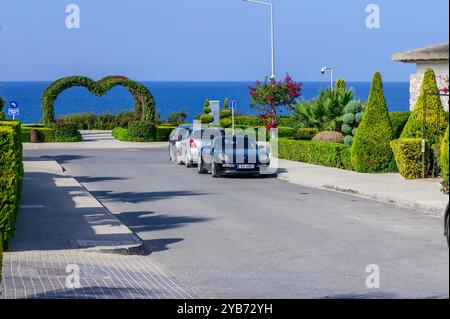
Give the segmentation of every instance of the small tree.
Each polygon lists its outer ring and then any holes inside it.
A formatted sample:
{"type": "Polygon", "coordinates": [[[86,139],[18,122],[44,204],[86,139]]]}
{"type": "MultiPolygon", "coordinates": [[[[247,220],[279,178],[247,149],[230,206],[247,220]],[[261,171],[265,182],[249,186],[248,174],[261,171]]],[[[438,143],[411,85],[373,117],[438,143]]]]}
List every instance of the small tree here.
{"type": "Polygon", "coordinates": [[[424,132],[428,145],[432,146],[437,142],[438,138],[443,136],[448,125],[448,114],[444,109],[441,99],[438,95],[438,88],[434,71],[432,69],[428,69],[425,73],[419,98],[407,123],[401,134],[401,138],[422,138],[424,132]],[[441,124],[437,130],[437,123],[441,124]],[[424,112],[426,115],[424,124],[424,112]]]}
{"type": "Polygon", "coordinates": [[[351,150],[351,159],[355,170],[359,172],[365,172],[369,173],[378,172],[389,172],[396,171],[396,165],[390,143],[394,139],[394,134],[387,107],[382,82],[381,74],[377,72],[374,76],[371,88],[368,102],[365,109],[365,113],[356,133],[353,142],[351,150]]]}
{"type": "Polygon", "coordinates": [[[296,99],[301,95],[302,83],[296,83],[288,74],[283,81],[278,82],[274,79],[270,79],[266,78],[264,82],[257,81],[255,86],[249,88],[252,101],[250,105],[251,108],[257,108],[260,113],[260,117],[263,119],[267,129],[276,128],[278,124],[278,119],[281,111],[280,107],[285,107],[292,110],[296,99]]]}
{"type": "Polygon", "coordinates": [[[5,117],[5,113],[3,111],[4,105],[4,101],[0,96],[0,120],[4,119],[5,117]]]}
{"type": "Polygon", "coordinates": [[[199,117],[202,124],[209,124],[213,122],[214,121],[214,117],[210,114],[212,111],[210,107],[210,103],[209,99],[206,99],[204,104],[203,113],[200,117],[199,117]]]}
{"type": "Polygon", "coordinates": [[[225,99],[224,104],[224,108],[220,113],[220,125],[225,128],[228,128],[232,126],[232,118],[231,120],[232,115],[231,111],[229,109],[229,100],[227,99],[225,99]]]}
{"type": "Polygon", "coordinates": [[[341,91],[345,91],[346,89],[346,83],[344,79],[343,78],[339,78],[336,83],[336,90],[341,91]]]}

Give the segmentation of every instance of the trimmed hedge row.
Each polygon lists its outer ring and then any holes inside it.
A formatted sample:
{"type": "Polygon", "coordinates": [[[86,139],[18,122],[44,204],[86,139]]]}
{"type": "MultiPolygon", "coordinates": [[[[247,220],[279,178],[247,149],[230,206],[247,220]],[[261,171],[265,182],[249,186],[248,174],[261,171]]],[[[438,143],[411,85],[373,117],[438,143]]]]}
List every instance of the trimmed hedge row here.
{"type": "Polygon", "coordinates": [[[115,128],[112,132],[112,136],[118,140],[120,141],[127,142],[152,142],[157,141],[155,142],[169,141],[170,135],[172,131],[172,130],[176,128],[175,126],[160,126],[156,127],[156,139],[154,138],[150,138],[145,140],[137,138],[132,138],[134,137],[130,134],[130,130],[125,128],[119,127],[115,128]]]}
{"type": "Polygon", "coordinates": [[[76,125],[69,123],[65,123],[60,125],[56,124],[52,125],[52,128],[46,128],[41,125],[37,124],[29,125],[22,125],[22,130],[21,134],[22,142],[25,143],[30,142],[31,138],[31,130],[36,130],[38,137],[38,142],[42,143],[61,142],[78,142],[82,140],[81,133],[77,129],[76,125]]]}
{"type": "Polygon", "coordinates": [[[350,155],[350,147],[344,144],[296,140],[280,139],[278,141],[278,148],[279,158],[283,159],[303,162],[313,164],[339,168],[350,170],[353,170],[350,155]]]}
{"type": "MultiPolygon", "coordinates": [[[[422,147],[422,140],[413,138],[401,138],[403,139],[398,139],[391,142],[391,146],[394,153],[395,158],[400,174],[406,179],[418,179],[422,177],[422,171],[423,173],[422,164],[423,160],[422,147]]],[[[429,156],[426,157],[429,159],[429,156]]]]}
{"type": "Polygon", "coordinates": [[[21,132],[21,127],[19,122],[15,121],[0,121],[0,229],[2,248],[6,249],[13,234],[15,221],[20,198],[23,176],[23,172],[21,132]]]}

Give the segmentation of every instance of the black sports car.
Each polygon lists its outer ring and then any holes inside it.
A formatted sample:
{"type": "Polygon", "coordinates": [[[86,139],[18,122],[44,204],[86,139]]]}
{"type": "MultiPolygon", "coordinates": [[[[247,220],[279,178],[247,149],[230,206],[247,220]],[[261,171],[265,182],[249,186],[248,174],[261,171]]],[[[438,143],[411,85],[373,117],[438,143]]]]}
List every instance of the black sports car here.
{"type": "Polygon", "coordinates": [[[198,172],[201,174],[211,173],[214,178],[226,175],[250,175],[267,176],[270,174],[269,170],[270,158],[267,152],[263,148],[259,146],[253,138],[246,136],[226,136],[215,138],[210,145],[202,147],[198,163],[198,172]]]}

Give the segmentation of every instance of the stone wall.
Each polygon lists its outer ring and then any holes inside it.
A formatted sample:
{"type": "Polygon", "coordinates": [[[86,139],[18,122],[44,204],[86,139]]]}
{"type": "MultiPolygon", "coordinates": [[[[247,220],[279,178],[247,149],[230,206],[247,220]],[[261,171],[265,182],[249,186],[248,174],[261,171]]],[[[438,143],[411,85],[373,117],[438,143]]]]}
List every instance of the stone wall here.
{"type": "MultiPolygon", "coordinates": [[[[410,76],[410,110],[413,110],[417,101],[419,97],[424,74],[420,73],[417,73],[410,76]]],[[[438,88],[442,89],[449,86],[449,74],[437,74],[436,77],[438,88]]],[[[444,107],[447,112],[449,111],[449,97],[441,97],[444,107]]]]}

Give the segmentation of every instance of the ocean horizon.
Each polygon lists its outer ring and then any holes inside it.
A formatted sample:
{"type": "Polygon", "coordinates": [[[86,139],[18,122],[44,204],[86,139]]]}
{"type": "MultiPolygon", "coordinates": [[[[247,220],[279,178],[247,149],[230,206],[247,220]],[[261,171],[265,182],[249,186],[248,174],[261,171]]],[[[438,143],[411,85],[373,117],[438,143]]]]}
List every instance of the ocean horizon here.
{"type": "MultiPolygon", "coordinates": [[[[232,81],[222,81],[208,82],[198,81],[194,82],[180,81],[141,81],[144,85],[150,89],[156,101],[156,109],[160,111],[162,120],[166,119],[169,113],[183,111],[188,115],[187,120],[191,121],[197,115],[201,114],[205,99],[221,101],[221,107],[225,98],[237,101],[237,113],[254,115],[258,114],[257,110],[249,108],[250,100],[248,87],[254,85],[254,82],[232,81]]],[[[117,87],[108,92],[104,97],[93,97],[90,92],[83,88],[75,87],[62,92],[55,103],[55,114],[57,118],[63,115],[75,113],[92,113],[97,114],[110,113],[114,114],[133,109],[135,104],[129,92],[124,87],[117,87]]],[[[44,90],[52,83],[48,81],[25,81],[21,82],[5,81],[0,81],[0,94],[5,100],[7,105],[12,101],[16,101],[20,108],[20,115],[18,119],[23,123],[41,123],[41,100],[44,90]]],[[[385,95],[389,111],[409,111],[409,82],[384,82],[385,95]]],[[[329,87],[330,82],[303,82],[302,98],[308,100],[316,97],[321,89],[329,87]]],[[[368,100],[371,82],[347,82],[347,88],[353,88],[356,98],[363,100],[368,100]]]]}

